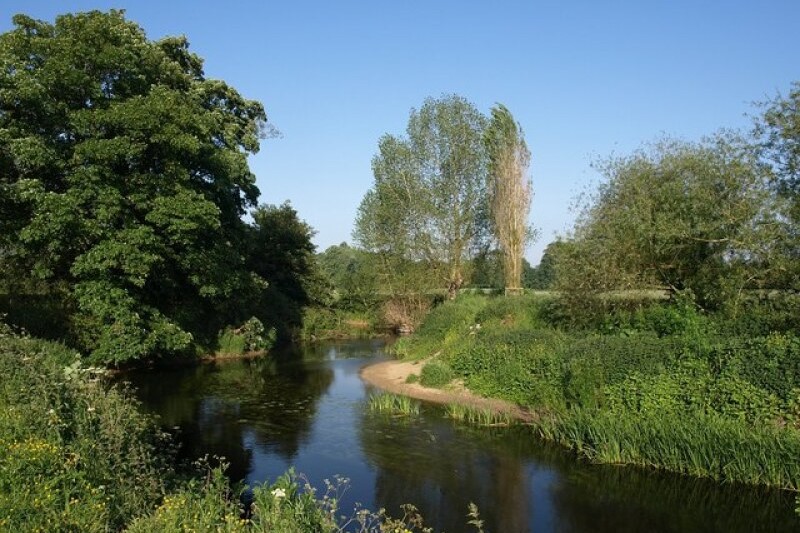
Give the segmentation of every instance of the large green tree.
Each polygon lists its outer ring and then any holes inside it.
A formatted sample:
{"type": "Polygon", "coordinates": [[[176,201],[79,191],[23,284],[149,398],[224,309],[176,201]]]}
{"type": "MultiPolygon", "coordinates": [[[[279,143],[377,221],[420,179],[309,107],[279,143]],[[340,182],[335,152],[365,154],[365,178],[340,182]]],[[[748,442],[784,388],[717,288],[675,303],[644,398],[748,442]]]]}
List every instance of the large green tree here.
{"type": "Polygon", "coordinates": [[[302,323],[302,308],[308,305],[325,303],[328,289],[315,261],[315,246],[312,241],[314,231],[306,222],[300,219],[295,209],[287,202],[281,205],[261,205],[253,213],[253,223],[249,229],[247,264],[250,270],[267,283],[266,289],[260,292],[259,301],[252,312],[265,323],[276,327],[279,341],[290,341],[302,323]]]}
{"type": "Polygon", "coordinates": [[[385,262],[384,273],[402,273],[394,276],[389,290],[398,290],[397,284],[412,276],[405,271],[425,274],[413,279],[447,288],[450,295],[455,295],[464,282],[464,264],[476,249],[476,244],[486,236],[486,214],[487,158],[482,136],[488,120],[473,105],[460,96],[447,95],[437,99],[427,98],[420,109],[411,111],[405,138],[387,134],[379,140],[379,151],[373,160],[374,186],[365,196],[359,208],[354,237],[366,250],[380,254],[385,262]]]}
{"type": "Polygon", "coordinates": [[[100,361],[119,361],[185,349],[202,330],[214,331],[218,310],[230,304],[231,296],[251,292],[255,280],[245,267],[243,213],[256,202],[258,193],[246,156],[258,150],[261,127],[266,119],[262,104],[246,99],[224,82],[204,77],[201,58],[191,52],[185,37],[150,41],[139,26],[127,20],[121,10],[59,16],[53,24],[15,15],[14,29],[0,36],[0,257],[3,275],[16,287],[36,285],[58,293],[71,309],[74,340],[100,361]]]}

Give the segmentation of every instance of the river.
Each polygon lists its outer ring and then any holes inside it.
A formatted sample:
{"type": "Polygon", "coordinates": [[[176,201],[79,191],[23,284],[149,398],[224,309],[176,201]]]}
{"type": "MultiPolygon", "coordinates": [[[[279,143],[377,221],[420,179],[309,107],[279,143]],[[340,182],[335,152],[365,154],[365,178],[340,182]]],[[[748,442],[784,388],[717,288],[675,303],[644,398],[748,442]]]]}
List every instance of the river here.
{"type": "Polygon", "coordinates": [[[339,475],[350,480],[342,501],[342,511],[351,510],[357,502],[369,509],[386,508],[392,515],[399,515],[401,503],[415,503],[430,527],[451,532],[470,531],[466,516],[470,501],[477,504],[487,532],[621,532],[792,531],[800,525],[794,510],[794,496],[782,491],[718,484],[709,481],[627,467],[592,465],[559,448],[533,438],[529,427],[477,428],[444,419],[442,407],[424,404],[419,418],[405,419],[370,413],[364,399],[374,391],[359,378],[360,367],[386,358],[381,340],[324,343],[259,359],[218,362],[182,369],[132,373],[124,378],[134,386],[145,409],[159,416],[163,425],[178,434],[182,457],[224,456],[230,464],[228,476],[251,485],[273,479],[292,466],[318,488],[339,475]]]}

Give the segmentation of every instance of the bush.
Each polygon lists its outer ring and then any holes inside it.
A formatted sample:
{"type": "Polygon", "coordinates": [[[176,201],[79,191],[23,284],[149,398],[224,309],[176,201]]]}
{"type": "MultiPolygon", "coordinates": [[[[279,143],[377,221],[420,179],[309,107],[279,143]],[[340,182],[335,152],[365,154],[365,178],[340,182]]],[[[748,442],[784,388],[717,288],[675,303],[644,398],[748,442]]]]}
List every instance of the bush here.
{"type": "Polygon", "coordinates": [[[241,354],[249,352],[267,351],[274,346],[276,339],[276,331],[272,327],[268,332],[261,321],[253,316],[237,328],[227,328],[220,333],[218,341],[218,353],[227,354],[241,354]]]}
{"type": "Polygon", "coordinates": [[[120,527],[136,516],[150,511],[165,490],[165,479],[171,476],[170,459],[163,451],[169,448],[169,439],[157,429],[151,419],[139,413],[135,402],[127,393],[106,387],[97,370],[81,367],[76,354],[60,345],[36,340],[0,335],[0,436],[0,473],[0,514],[7,528],[26,531],[51,530],[56,525],[64,530],[103,531],[120,527]]]}
{"type": "Polygon", "coordinates": [[[441,387],[450,383],[454,378],[453,372],[449,365],[439,360],[433,360],[426,363],[422,368],[419,381],[420,384],[426,387],[441,387]]]}

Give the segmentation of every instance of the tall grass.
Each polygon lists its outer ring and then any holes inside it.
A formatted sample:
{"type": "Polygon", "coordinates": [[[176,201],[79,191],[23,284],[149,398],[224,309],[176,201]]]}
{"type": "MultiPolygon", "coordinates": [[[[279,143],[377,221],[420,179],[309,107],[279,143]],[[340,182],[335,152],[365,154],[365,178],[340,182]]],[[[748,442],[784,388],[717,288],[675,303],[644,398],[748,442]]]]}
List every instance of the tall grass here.
{"type": "Polygon", "coordinates": [[[457,421],[480,426],[508,426],[515,422],[514,418],[509,412],[495,410],[457,403],[446,404],[445,411],[446,417],[457,421]]]}
{"type": "Polygon", "coordinates": [[[367,401],[368,409],[372,412],[400,416],[418,416],[420,411],[420,404],[409,397],[383,392],[370,395],[367,401]]]}
{"type": "Polygon", "coordinates": [[[541,437],[561,443],[593,461],[614,464],[633,464],[714,479],[720,481],[767,485],[793,490],[800,490],[800,435],[795,431],[783,428],[747,427],[738,421],[716,416],[633,416],[621,417],[616,414],[573,409],[567,416],[540,421],[535,430],[541,437]]]}

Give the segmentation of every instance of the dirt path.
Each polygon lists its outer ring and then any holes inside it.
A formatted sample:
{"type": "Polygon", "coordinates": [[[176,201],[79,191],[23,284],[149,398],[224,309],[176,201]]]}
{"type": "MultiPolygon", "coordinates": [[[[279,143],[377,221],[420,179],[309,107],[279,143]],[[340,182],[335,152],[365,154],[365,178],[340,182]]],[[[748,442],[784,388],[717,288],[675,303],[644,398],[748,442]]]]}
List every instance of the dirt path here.
{"type": "Polygon", "coordinates": [[[533,419],[532,413],[512,403],[503,400],[486,398],[479,396],[456,383],[445,389],[438,389],[425,387],[417,383],[405,383],[409,375],[419,375],[425,362],[386,361],[365,366],[360,371],[361,378],[366,382],[376,387],[392,393],[407,396],[421,400],[442,404],[455,403],[483,409],[506,413],[522,421],[529,422],[533,419]]]}

